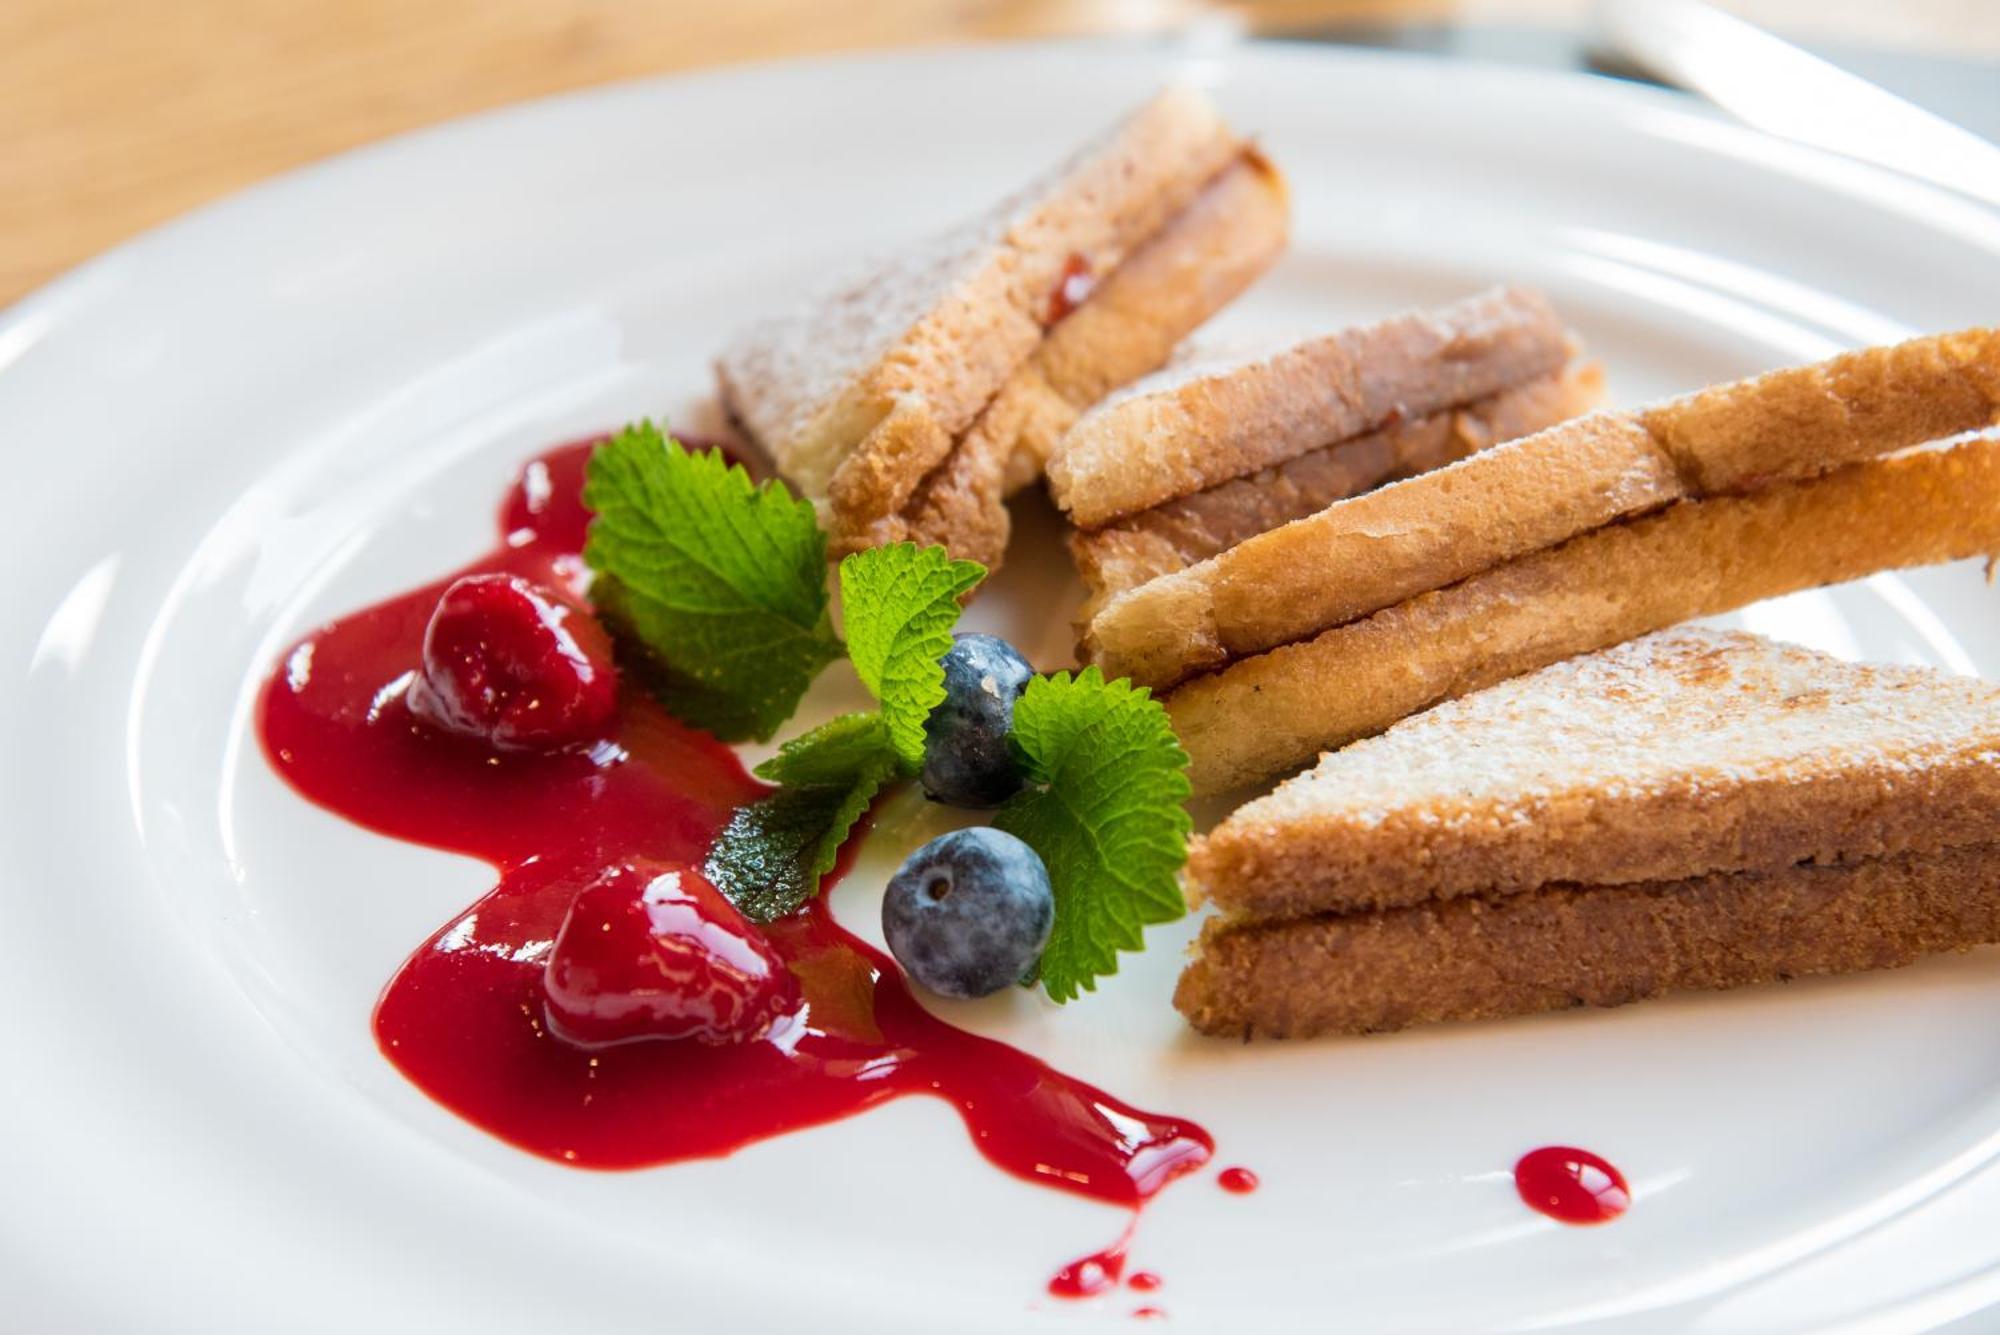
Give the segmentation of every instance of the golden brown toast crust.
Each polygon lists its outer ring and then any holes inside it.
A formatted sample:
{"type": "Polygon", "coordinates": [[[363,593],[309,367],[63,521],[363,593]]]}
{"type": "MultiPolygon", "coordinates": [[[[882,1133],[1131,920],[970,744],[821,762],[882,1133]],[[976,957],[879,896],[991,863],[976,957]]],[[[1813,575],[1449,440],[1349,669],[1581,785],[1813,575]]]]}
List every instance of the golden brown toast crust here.
{"type": "Polygon", "coordinates": [[[1196,1029],[1209,1034],[1281,1038],[1391,1030],[1422,1023],[1523,1015],[1578,1006],[1613,1006],[1683,990],[1721,989],[1800,977],[1907,965],[1926,955],[2000,941],[2000,846],[1991,843],[1854,862],[1604,887],[1553,886],[1494,901],[1467,899],[1377,913],[1330,915],[1263,925],[1210,921],[1175,993],[1175,1005],[1196,1029]]]}
{"type": "Polygon", "coordinates": [[[1051,494],[1078,527],[1093,528],[1381,427],[1403,417],[1427,416],[1559,369],[1568,355],[1567,336],[1543,297],[1527,290],[1501,289],[1434,311],[1412,312],[1294,344],[1267,356],[1169,371],[1113,397],[1084,416],[1061,442],[1047,465],[1051,494]]]}
{"type": "Polygon", "coordinates": [[[1842,464],[2000,423],[2000,329],[1978,328],[1847,353],[1815,365],[1784,370],[1711,389],[1642,410],[1638,417],[1687,478],[1690,495],[1711,495],[1754,488],[1775,479],[1803,476],[1842,464]]]}
{"type": "Polygon", "coordinates": [[[1913,340],[1709,390],[1643,411],[1585,416],[1338,504],[1110,602],[1097,617],[1089,638],[1090,655],[1107,673],[1160,689],[1238,658],[1292,642],[1606,524],[1686,500],[1820,473],[1841,464],[1986,426],[2000,418],[2000,331],[1979,330],[1913,340]]]}
{"type": "Polygon", "coordinates": [[[1190,891],[1240,920],[1384,909],[1471,895],[1491,898],[1556,882],[1613,884],[1841,861],[2000,839],[2000,686],[1923,669],[1856,665],[1738,633],[1683,627],[1541,669],[1438,706],[1324,758],[1319,766],[1235,812],[1192,847],[1187,873],[1190,891]]]}
{"type": "Polygon", "coordinates": [[[1461,407],[1382,428],[1184,498],[1171,501],[1097,530],[1073,532],[1069,545],[1089,597],[1079,617],[1086,628],[1105,601],[1160,576],[1177,572],[1270,530],[1318,512],[1331,503],[1396,479],[1443,466],[1474,452],[1541,429],[1592,408],[1602,392],[1602,370],[1594,364],[1573,362],[1560,373],[1536,378],[1461,407]]]}
{"type": "Polygon", "coordinates": [[[1584,652],[1775,595],[1896,569],[2000,552],[2000,440],[1978,439],[1952,447],[1854,463],[1821,478],[1777,484],[1750,494],[1679,503],[1658,514],[1599,529],[1295,643],[1238,662],[1178,687],[1164,702],[1190,758],[1195,791],[1215,793],[1274,776],[1437,703],[1584,652]]]}
{"type": "Polygon", "coordinates": [[[1216,176],[1194,201],[1095,287],[1081,304],[1050,328],[1048,336],[895,512],[880,515],[836,480],[832,507],[834,555],[902,539],[945,546],[954,556],[998,567],[1010,532],[1004,499],[1011,482],[1039,475],[1041,462],[1082,411],[1110,390],[1161,365],[1178,342],[1260,276],[1283,250],[1288,234],[1288,203],[1283,178],[1261,154],[1248,149],[1216,176]]]}

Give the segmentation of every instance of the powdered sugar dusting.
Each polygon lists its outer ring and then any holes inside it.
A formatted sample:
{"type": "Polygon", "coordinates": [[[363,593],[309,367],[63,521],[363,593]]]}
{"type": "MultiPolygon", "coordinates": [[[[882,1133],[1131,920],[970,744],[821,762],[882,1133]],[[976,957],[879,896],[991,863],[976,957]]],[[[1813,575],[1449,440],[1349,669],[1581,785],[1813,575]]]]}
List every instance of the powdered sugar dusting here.
{"type": "Polygon", "coordinates": [[[1305,818],[1369,828],[1390,819],[1521,816],[1552,799],[1581,794],[1601,803],[1639,801],[1665,791],[1718,791],[1777,774],[1798,782],[1862,770],[1915,771],[1949,758],[1990,752],[1990,738],[2000,734],[2000,686],[1917,668],[1851,665],[1818,653],[1739,633],[1685,626],[1558,664],[1446,703],[1324,758],[1316,768],[1235,812],[1218,830],[1305,818]]]}
{"type": "Polygon", "coordinates": [[[865,372],[882,361],[915,325],[990,261],[1025,200],[1018,197],[1001,211],[899,249],[891,259],[876,258],[850,266],[783,312],[744,329],[724,350],[717,362],[732,391],[732,406],[757,440],[778,455],[781,466],[788,464],[786,447],[865,372]]]}

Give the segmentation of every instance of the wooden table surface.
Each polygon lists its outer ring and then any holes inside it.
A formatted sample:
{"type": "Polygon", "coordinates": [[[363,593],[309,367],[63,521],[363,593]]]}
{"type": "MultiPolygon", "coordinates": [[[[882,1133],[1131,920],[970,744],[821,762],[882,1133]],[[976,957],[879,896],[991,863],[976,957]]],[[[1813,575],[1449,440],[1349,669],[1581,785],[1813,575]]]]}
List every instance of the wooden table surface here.
{"type": "MultiPolygon", "coordinates": [[[[1217,7],[1193,0],[7,0],[0,4],[0,305],[131,234],[265,176],[395,132],[523,98],[613,80],[719,63],[898,44],[1148,29],[1179,23],[1217,7]]],[[[1733,9],[1790,33],[1965,54],[2000,55],[2000,0],[1734,0],[1733,9]]],[[[1346,22],[1583,24],[1588,0],[1273,0],[1228,7],[1250,26],[1289,29],[1346,22]]]]}

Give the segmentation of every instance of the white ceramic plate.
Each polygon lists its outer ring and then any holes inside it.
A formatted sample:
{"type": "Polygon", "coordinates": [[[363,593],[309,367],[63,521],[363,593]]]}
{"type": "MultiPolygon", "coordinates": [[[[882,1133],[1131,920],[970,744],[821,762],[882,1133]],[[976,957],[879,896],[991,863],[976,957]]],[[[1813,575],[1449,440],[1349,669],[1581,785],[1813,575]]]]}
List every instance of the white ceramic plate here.
{"type": "MultiPolygon", "coordinates": [[[[1597,81],[1304,49],[1060,46],[937,52],[729,72],[544,102],[394,141],[258,188],[92,263],[0,319],[0,439],[8,469],[10,584],[1,617],[0,906],[8,955],[0,976],[0,1298],[12,1329],[551,1331],[996,1329],[1127,1320],[1135,1295],[1065,1307],[1040,1291],[1054,1267],[1111,1239],[1119,1217],[989,1169],[941,1102],[915,1099],[714,1162],[626,1174],[573,1173],[514,1151],[437,1108],[378,1057],[367,1022],[376,992],[411,947],[489,884],[485,867],[369,835],[297,799],[268,772],[246,730],[251,693],[281,644],[314,622],[440,573],[487,545],[493,504],[518,461],[548,443],[688,402],[722,333],[832,261],[976,211],[1176,71],[1213,84],[1236,122],[1261,133],[1297,191],[1293,252],[1228,322],[1335,324],[1513,278],[1546,287],[1611,369],[1614,400],[1631,400],[2000,312],[2000,219],[1901,179],[1755,137],[1662,96],[1597,81]]],[[[1184,1328],[1390,1330],[1918,1328],[1991,1301],[2000,1251],[2000,977],[1986,954],[1879,976],[1355,1042],[1245,1046],[1192,1039],[1166,1004],[1185,932],[1167,931],[1099,995],[1062,1012],[1023,994],[955,1014],[1143,1105],[1196,1117],[1266,1185],[1243,1199],[1190,1180],[1148,1211],[1135,1261],[1168,1277],[1157,1299],[1184,1328]],[[1638,1203],[1614,1226],[1569,1230],[1522,1209],[1507,1172],[1521,1150],[1547,1141],[1587,1144],[1627,1169],[1638,1203]]],[[[1748,624],[1854,655],[2000,674],[2000,599],[1966,566],[1754,608],[1748,624]]],[[[1059,567],[1050,522],[1030,516],[1016,572],[977,614],[1047,656],[1066,635],[1040,588],[1059,567]]],[[[882,875],[932,818],[913,802],[893,812],[836,907],[866,933],[882,875]]]]}

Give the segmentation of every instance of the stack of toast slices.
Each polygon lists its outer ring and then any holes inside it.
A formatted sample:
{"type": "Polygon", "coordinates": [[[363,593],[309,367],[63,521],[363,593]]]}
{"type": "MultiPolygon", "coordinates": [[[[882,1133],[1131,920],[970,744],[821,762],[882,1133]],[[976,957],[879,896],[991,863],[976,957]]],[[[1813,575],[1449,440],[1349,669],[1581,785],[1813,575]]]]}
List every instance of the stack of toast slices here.
{"type": "Polygon", "coordinates": [[[1079,656],[1161,695],[1203,795],[1259,785],[1314,764],[1196,840],[1186,872],[1191,897],[1215,906],[1175,1003],[1205,1033],[1279,1036],[1382,1030],[1904,963],[2000,936],[2000,689],[1916,669],[1863,668],[1739,635],[1673,626],[1787,592],[2000,550],[2000,330],[1976,329],[1855,352],[1630,411],[1594,411],[1604,378],[1542,295],[1517,287],[1234,356],[1190,350],[1182,340],[1271,266],[1287,242],[1287,193],[1278,171],[1197,92],[1169,88],[1054,172],[974,223],[827,289],[737,338],[717,362],[723,407],[793,486],[817,501],[835,554],[908,539],[997,567],[1009,537],[1006,496],[1040,477],[1074,526],[1070,546],[1085,587],[1079,656]]]}
{"type": "Polygon", "coordinates": [[[1348,747],[1237,811],[1197,843],[1188,866],[1191,888],[1222,911],[1206,925],[1174,1000],[1199,1031],[1285,1037],[1387,1030],[1425,1022],[1496,1017],[1909,963],[1922,955],[2000,941],[2000,687],[1924,669],[1857,666],[1739,633],[1684,627],[1554,665],[1440,706],[1348,747]]]}
{"type": "MultiPolygon", "coordinates": [[[[1108,674],[1161,690],[1191,761],[1196,792],[1222,792],[1273,778],[1431,705],[1565,658],[1768,597],[1897,568],[2000,552],[2000,439],[1950,440],[2000,419],[2000,330],[1979,329],[1866,350],[1708,390],[1637,411],[1591,413],[1332,505],[1110,598],[1092,619],[1084,650],[1108,674]]],[[[1120,487],[1118,466],[1072,431],[1049,466],[1071,497],[1120,487]]]]}
{"type": "Polygon", "coordinates": [[[1254,146],[1230,130],[1205,95],[1170,87],[1047,176],[971,223],[878,265],[838,278],[791,310],[743,331],[716,362],[723,406],[794,487],[818,502],[834,555],[902,539],[943,546],[956,556],[998,566],[1010,532],[1004,496],[1037,478],[1056,440],[1098,398],[1163,364],[1180,340],[1244,289],[1278,257],[1288,236],[1288,201],[1282,177],[1254,146]]]}

